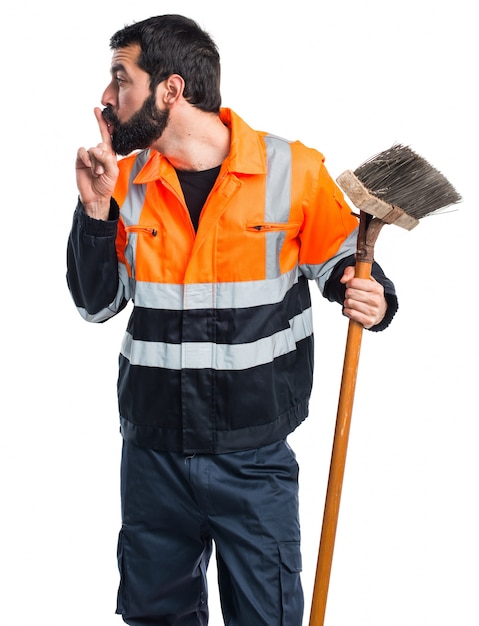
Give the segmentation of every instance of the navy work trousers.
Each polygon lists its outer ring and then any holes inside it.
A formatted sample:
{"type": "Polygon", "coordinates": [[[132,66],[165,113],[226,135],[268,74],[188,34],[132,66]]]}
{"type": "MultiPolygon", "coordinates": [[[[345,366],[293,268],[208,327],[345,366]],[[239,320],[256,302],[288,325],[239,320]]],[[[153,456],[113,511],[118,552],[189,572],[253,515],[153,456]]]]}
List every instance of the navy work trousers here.
{"type": "Polygon", "coordinates": [[[130,626],[205,626],[208,622],[206,571],[215,541],[219,589],[224,623],[228,626],[302,626],[303,596],[300,579],[301,564],[298,507],[298,466],[293,452],[285,441],[257,449],[217,455],[196,455],[189,457],[179,454],[154,451],[124,441],[121,468],[122,525],[118,545],[118,557],[120,576],[117,611],[130,626]]]}

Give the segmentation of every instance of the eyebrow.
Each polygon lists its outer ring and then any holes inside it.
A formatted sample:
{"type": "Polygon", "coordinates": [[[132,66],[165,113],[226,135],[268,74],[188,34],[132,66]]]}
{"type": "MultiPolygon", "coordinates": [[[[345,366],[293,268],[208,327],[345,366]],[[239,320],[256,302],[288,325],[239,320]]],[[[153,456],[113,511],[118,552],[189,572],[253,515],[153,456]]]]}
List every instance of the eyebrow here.
{"type": "Polygon", "coordinates": [[[115,74],[116,72],[121,71],[126,72],[126,70],[125,66],[121,63],[116,63],[116,64],[112,66],[110,72],[112,73],[110,74],[115,74]]]}

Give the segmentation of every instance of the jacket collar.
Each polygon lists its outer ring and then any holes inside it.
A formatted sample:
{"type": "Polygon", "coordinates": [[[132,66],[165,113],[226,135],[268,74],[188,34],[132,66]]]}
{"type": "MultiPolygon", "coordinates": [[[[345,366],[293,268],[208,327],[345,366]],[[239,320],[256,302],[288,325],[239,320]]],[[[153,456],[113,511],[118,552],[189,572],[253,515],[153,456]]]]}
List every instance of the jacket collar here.
{"type": "MultiPolygon", "coordinates": [[[[230,109],[222,108],[220,112],[220,118],[231,130],[231,142],[230,151],[225,161],[226,168],[230,173],[245,174],[266,174],[266,165],[264,145],[261,139],[264,133],[259,133],[246,124],[243,120],[230,109]]],[[[157,151],[150,150],[150,156],[134,180],[138,185],[162,178],[169,180],[175,170],[166,158],[157,151]]]]}

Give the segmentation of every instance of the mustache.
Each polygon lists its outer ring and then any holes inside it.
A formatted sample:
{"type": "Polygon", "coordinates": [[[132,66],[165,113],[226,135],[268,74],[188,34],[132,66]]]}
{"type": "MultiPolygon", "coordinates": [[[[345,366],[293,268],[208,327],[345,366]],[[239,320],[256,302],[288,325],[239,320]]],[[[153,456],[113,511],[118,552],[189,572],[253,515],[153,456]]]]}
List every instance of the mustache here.
{"type": "Polygon", "coordinates": [[[118,117],[114,111],[111,105],[106,105],[106,106],[102,111],[102,116],[105,121],[114,127],[118,127],[120,124],[118,117]]]}

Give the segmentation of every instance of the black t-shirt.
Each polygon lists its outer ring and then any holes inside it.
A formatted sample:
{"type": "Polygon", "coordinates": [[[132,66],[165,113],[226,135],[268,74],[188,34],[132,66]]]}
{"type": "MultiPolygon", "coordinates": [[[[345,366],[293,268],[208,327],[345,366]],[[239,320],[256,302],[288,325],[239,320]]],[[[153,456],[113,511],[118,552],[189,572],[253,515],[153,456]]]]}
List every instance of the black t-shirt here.
{"type": "Polygon", "coordinates": [[[185,199],[195,231],[198,229],[198,224],[201,211],[208,196],[217,178],[221,165],[211,169],[199,171],[188,171],[176,170],[180,184],[182,188],[185,199]]]}

